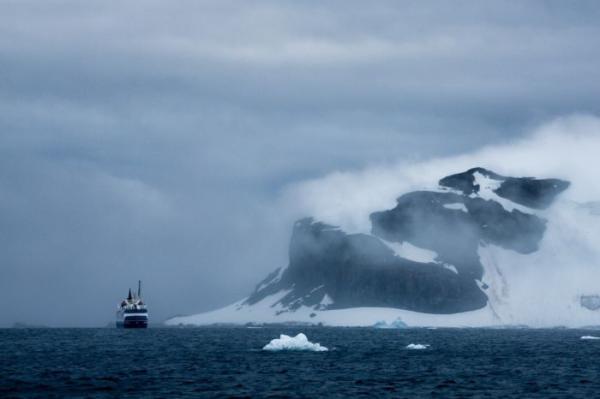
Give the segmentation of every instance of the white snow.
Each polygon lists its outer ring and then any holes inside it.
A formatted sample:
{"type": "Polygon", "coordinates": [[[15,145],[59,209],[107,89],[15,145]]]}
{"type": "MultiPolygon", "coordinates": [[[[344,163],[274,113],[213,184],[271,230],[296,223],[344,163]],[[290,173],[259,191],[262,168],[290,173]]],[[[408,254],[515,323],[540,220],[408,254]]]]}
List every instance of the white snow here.
{"type": "Polygon", "coordinates": [[[243,305],[237,309],[236,304],[211,312],[169,319],[165,323],[171,326],[201,326],[221,324],[243,325],[248,324],[287,323],[331,326],[370,327],[381,321],[391,325],[399,319],[409,327],[478,327],[497,326],[501,324],[489,307],[474,311],[452,314],[428,314],[393,308],[364,307],[328,310],[319,310],[304,306],[293,312],[283,310],[280,304],[274,304],[289,292],[285,291],[267,298],[252,306],[243,305]]]}
{"type": "Polygon", "coordinates": [[[585,335],[587,336],[583,336],[579,339],[584,340],[600,340],[600,337],[594,336],[593,336],[585,335]]]}
{"type": "Polygon", "coordinates": [[[385,241],[386,240],[380,240],[383,242],[391,249],[393,250],[395,255],[412,261],[424,263],[434,263],[438,255],[435,251],[419,247],[405,241],[401,243],[385,241]]]}
{"type": "Polygon", "coordinates": [[[423,350],[428,348],[431,346],[428,344],[414,344],[412,343],[408,345],[407,344],[406,349],[417,350],[423,350]]]}
{"type": "Polygon", "coordinates": [[[468,211],[466,207],[463,203],[452,203],[448,204],[444,204],[443,207],[448,209],[455,210],[459,210],[468,213],[468,211]]]}
{"type": "Polygon", "coordinates": [[[312,289],[309,293],[310,294],[314,293],[314,292],[323,288],[324,286],[325,285],[320,285],[312,289]]]}
{"type": "Polygon", "coordinates": [[[325,294],[325,295],[318,306],[325,307],[326,307],[333,304],[334,302],[328,294],[325,294]]]}
{"type": "Polygon", "coordinates": [[[495,179],[485,175],[480,172],[473,173],[474,180],[474,184],[479,185],[479,193],[484,195],[488,195],[490,191],[496,190],[500,187],[504,180],[495,179]]]}
{"type": "Polygon", "coordinates": [[[305,334],[299,332],[295,337],[291,337],[287,335],[281,334],[280,338],[271,340],[268,344],[263,347],[263,350],[272,351],[290,350],[297,351],[313,351],[317,352],[328,351],[328,348],[320,345],[319,343],[313,343],[309,341],[305,334]]]}
{"type": "Polygon", "coordinates": [[[408,242],[399,243],[386,241],[380,239],[384,244],[394,251],[395,256],[401,257],[415,262],[426,263],[435,263],[457,274],[458,272],[455,266],[450,264],[438,261],[438,254],[434,251],[416,246],[408,242]]]}
{"type": "Polygon", "coordinates": [[[501,324],[526,325],[533,327],[555,327],[560,326],[577,327],[600,326],[600,310],[591,310],[581,306],[581,295],[600,295],[600,289],[597,283],[600,279],[600,224],[590,218],[588,212],[577,205],[565,202],[558,204],[547,213],[548,222],[546,231],[538,250],[530,254],[522,254],[492,245],[480,245],[479,255],[484,268],[483,282],[490,287],[485,291],[488,296],[490,309],[501,324]]]}
{"type": "Polygon", "coordinates": [[[280,267],[276,269],[277,273],[277,275],[271,280],[267,282],[262,282],[256,289],[257,292],[261,290],[267,286],[274,284],[280,281],[282,276],[287,268],[288,267],[280,267]]]}
{"type": "Polygon", "coordinates": [[[502,184],[503,180],[497,180],[486,176],[479,172],[473,173],[475,181],[474,183],[480,186],[479,193],[470,195],[475,197],[477,196],[485,200],[491,200],[500,204],[506,211],[511,212],[515,209],[525,213],[533,213],[533,210],[527,207],[523,206],[501,197],[494,192],[502,184]]]}
{"type": "Polygon", "coordinates": [[[275,313],[286,310],[278,302],[291,291],[289,290],[283,290],[273,295],[265,297],[264,299],[250,306],[244,304],[247,298],[245,298],[235,303],[220,309],[190,316],[180,316],[169,319],[164,323],[167,325],[203,325],[226,324],[243,324],[252,323],[259,324],[267,322],[277,315],[275,313]]]}
{"type": "Polygon", "coordinates": [[[458,274],[458,271],[455,266],[447,263],[441,263],[442,266],[447,269],[457,274],[458,274]]]}

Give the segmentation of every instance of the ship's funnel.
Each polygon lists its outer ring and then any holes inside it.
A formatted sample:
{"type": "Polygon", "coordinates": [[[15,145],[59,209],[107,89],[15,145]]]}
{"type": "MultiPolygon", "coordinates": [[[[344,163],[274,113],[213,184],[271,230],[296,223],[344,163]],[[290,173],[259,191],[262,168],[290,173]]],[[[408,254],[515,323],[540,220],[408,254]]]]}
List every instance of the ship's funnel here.
{"type": "Polygon", "coordinates": [[[126,299],[131,300],[132,298],[132,296],[131,289],[129,289],[128,298],[126,299]]]}
{"type": "Polygon", "coordinates": [[[141,298],[141,280],[138,280],[138,288],[137,297],[140,298],[141,298]]]}

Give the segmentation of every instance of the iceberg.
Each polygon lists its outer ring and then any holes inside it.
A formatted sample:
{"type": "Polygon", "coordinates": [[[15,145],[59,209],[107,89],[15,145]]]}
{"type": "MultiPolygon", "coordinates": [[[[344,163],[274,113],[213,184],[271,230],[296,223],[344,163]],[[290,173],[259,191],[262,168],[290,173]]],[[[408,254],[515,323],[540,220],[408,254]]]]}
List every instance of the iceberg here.
{"type": "Polygon", "coordinates": [[[287,335],[281,334],[280,338],[271,340],[270,343],[264,346],[262,350],[275,351],[287,350],[302,351],[313,351],[317,352],[328,351],[328,348],[320,345],[319,343],[313,343],[309,341],[305,334],[299,332],[295,337],[291,337],[287,335]]]}
{"type": "Polygon", "coordinates": [[[406,349],[416,350],[419,350],[428,349],[430,345],[428,344],[414,344],[412,343],[408,345],[407,344],[406,349]]]}
{"type": "Polygon", "coordinates": [[[373,326],[374,328],[387,329],[395,329],[408,328],[407,324],[402,321],[401,318],[397,318],[397,319],[391,322],[381,321],[376,322],[373,326]]]}

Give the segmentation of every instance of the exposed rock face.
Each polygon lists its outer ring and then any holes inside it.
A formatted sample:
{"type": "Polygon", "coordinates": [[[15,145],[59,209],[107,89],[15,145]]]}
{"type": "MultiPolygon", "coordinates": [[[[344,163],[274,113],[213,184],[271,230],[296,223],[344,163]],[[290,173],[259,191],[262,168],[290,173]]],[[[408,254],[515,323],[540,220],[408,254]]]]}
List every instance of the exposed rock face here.
{"type": "Polygon", "coordinates": [[[406,241],[419,247],[430,249],[438,253],[440,259],[455,266],[461,275],[474,279],[481,279],[482,271],[477,252],[478,244],[483,241],[495,244],[523,253],[534,252],[545,230],[545,221],[536,216],[515,210],[508,212],[499,203],[450,193],[424,192],[420,191],[407,194],[398,199],[398,205],[392,210],[373,213],[371,217],[374,234],[388,241],[402,242],[406,241]],[[444,206],[457,203],[463,204],[467,211],[451,209],[444,206]]]}
{"type": "Polygon", "coordinates": [[[312,307],[316,310],[371,306],[392,307],[428,313],[453,313],[478,309],[486,305],[485,285],[482,281],[483,269],[478,256],[478,246],[489,243],[522,253],[536,252],[545,230],[545,220],[533,213],[533,209],[547,208],[557,195],[568,187],[568,182],[556,179],[541,179],[504,177],[482,168],[476,168],[440,179],[440,186],[455,190],[454,192],[424,191],[411,192],[400,197],[395,208],[371,214],[372,234],[347,234],[332,226],[306,219],[296,222],[289,249],[289,266],[284,270],[277,270],[266,278],[246,301],[245,305],[252,305],[271,295],[286,290],[286,294],[279,302],[287,312],[303,306],[312,307]],[[416,261],[398,255],[391,247],[406,244],[436,252],[435,259],[429,262],[416,261]],[[502,199],[531,209],[531,213],[501,205],[502,199]]]}
{"type": "Polygon", "coordinates": [[[292,310],[300,306],[318,306],[326,294],[333,300],[328,308],[340,308],[368,306],[395,307],[430,313],[450,313],[476,309],[485,305],[486,298],[473,279],[464,279],[456,273],[437,264],[416,262],[398,257],[380,239],[362,234],[349,235],[321,223],[315,223],[309,218],[296,223],[290,247],[290,264],[280,280],[256,292],[248,300],[249,305],[281,289],[293,289],[281,302],[292,310]]]}

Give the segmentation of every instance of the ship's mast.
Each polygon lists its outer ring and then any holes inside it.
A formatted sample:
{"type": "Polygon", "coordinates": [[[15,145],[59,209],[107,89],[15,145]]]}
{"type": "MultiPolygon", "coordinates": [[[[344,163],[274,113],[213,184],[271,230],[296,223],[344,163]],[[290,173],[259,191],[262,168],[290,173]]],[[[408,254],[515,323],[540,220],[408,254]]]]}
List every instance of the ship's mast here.
{"type": "Polygon", "coordinates": [[[138,294],[137,292],[138,299],[141,299],[141,280],[138,280],[138,294]]]}

